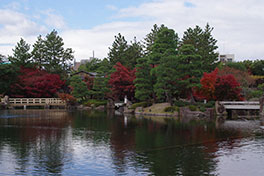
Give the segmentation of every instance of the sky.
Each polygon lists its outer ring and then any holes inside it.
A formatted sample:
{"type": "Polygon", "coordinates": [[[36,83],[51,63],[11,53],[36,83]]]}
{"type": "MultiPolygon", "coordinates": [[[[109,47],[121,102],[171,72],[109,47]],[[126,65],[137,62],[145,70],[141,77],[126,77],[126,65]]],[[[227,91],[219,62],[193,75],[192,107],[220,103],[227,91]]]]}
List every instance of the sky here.
{"type": "Polygon", "coordinates": [[[204,28],[207,23],[214,28],[212,35],[217,40],[218,50],[219,54],[235,54],[235,60],[239,61],[247,59],[251,60],[260,59],[264,59],[264,37],[262,34],[264,27],[264,1],[260,0],[100,0],[96,1],[92,0],[0,0],[0,54],[5,55],[12,55],[12,50],[20,39],[23,38],[32,46],[39,35],[45,36],[54,29],[58,31],[59,34],[63,39],[65,46],[73,49],[76,60],[87,59],[93,56],[93,50],[96,57],[101,59],[105,58],[114,40],[114,36],[121,33],[129,43],[135,36],[139,42],[149,33],[154,24],[163,24],[172,29],[181,37],[186,29],[190,27],[193,28],[197,25],[204,28]]]}

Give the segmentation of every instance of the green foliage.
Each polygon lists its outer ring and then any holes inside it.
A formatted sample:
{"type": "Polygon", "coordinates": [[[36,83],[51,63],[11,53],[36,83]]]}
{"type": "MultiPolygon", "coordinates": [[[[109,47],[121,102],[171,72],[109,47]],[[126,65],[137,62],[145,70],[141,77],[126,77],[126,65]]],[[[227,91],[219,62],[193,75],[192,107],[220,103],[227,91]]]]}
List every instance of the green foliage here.
{"type": "Polygon", "coordinates": [[[207,109],[203,106],[199,106],[199,110],[202,112],[205,112],[206,110],[207,109]]]}
{"type": "Polygon", "coordinates": [[[190,105],[188,106],[191,111],[196,111],[197,110],[197,106],[193,105],[190,105]]]}
{"type": "Polygon", "coordinates": [[[136,109],[138,107],[146,107],[150,106],[150,103],[146,102],[138,102],[140,103],[136,103],[132,104],[130,108],[132,109],[136,109]]]}
{"type": "Polygon", "coordinates": [[[29,53],[30,47],[30,45],[26,43],[26,42],[22,37],[15,47],[16,48],[12,50],[13,52],[13,56],[12,56],[8,58],[12,64],[15,64],[17,66],[23,66],[25,67],[30,65],[31,61],[31,54],[29,53]]]}
{"type": "Polygon", "coordinates": [[[157,38],[158,33],[164,28],[166,27],[162,24],[160,27],[156,24],[155,23],[152,30],[151,28],[151,32],[149,34],[148,33],[144,39],[144,51],[145,55],[149,55],[152,51],[153,49],[153,45],[155,41],[157,38]]]}
{"type": "Polygon", "coordinates": [[[72,77],[71,76],[70,85],[73,89],[72,94],[78,101],[83,101],[87,99],[90,94],[89,90],[88,90],[87,86],[84,81],[82,81],[81,77],[77,75],[76,75],[72,77]]]}
{"type": "Polygon", "coordinates": [[[14,83],[16,82],[19,70],[20,69],[16,66],[12,64],[0,64],[0,94],[7,94],[9,95],[10,90],[10,86],[14,83]]]}
{"type": "Polygon", "coordinates": [[[182,107],[190,105],[190,103],[188,102],[186,102],[178,100],[176,102],[175,100],[173,104],[178,107],[182,107]]]}
{"type": "Polygon", "coordinates": [[[250,98],[260,98],[263,94],[263,90],[254,90],[250,92],[250,98]]]}
{"type": "Polygon", "coordinates": [[[149,64],[147,62],[147,58],[143,57],[144,58],[139,58],[137,62],[138,62],[136,66],[136,71],[135,76],[136,74],[136,78],[134,81],[136,89],[135,92],[135,96],[138,100],[143,101],[147,101],[151,99],[151,95],[153,91],[150,72],[151,68],[149,64]]]}
{"type": "Polygon", "coordinates": [[[182,88],[183,86],[192,98],[192,88],[196,87],[200,87],[200,80],[202,76],[203,73],[201,69],[201,56],[196,54],[195,49],[192,45],[186,44],[187,45],[182,45],[179,51],[179,56],[178,56],[176,65],[177,65],[176,69],[177,73],[175,74],[178,79],[178,83],[182,88]]]}
{"type": "Polygon", "coordinates": [[[164,112],[172,112],[179,111],[179,108],[176,106],[169,106],[171,107],[166,107],[164,110],[164,112]]]}
{"type": "Polygon", "coordinates": [[[217,40],[213,38],[212,34],[213,28],[208,25],[210,24],[207,24],[204,30],[198,26],[192,29],[193,28],[188,28],[184,33],[182,40],[182,45],[189,44],[193,45],[195,49],[196,53],[194,54],[201,55],[200,59],[201,65],[200,69],[202,73],[204,72],[208,72],[212,71],[215,67],[215,64],[218,58],[218,53],[216,52],[217,46],[216,47],[217,40]]]}
{"type": "Polygon", "coordinates": [[[108,85],[108,81],[110,80],[102,75],[98,74],[96,78],[94,79],[93,86],[91,93],[93,98],[98,99],[104,99],[107,92],[108,93],[110,91],[108,85]]]}
{"type": "Polygon", "coordinates": [[[172,103],[172,99],[178,92],[177,90],[175,77],[176,71],[176,63],[177,57],[174,56],[177,54],[178,38],[177,34],[175,34],[174,30],[165,27],[160,30],[154,43],[152,48],[152,52],[149,57],[149,63],[154,67],[151,72],[152,74],[152,80],[154,80],[154,92],[156,93],[157,97],[160,101],[164,101],[172,103]]]}
{"type": "Polygon", "coordinates": [[[72,61],[74,56],[73,57],[73,52],[71,48],[68,48],[64,49],[64,44],[63,39],[59,36],[58,35],[57,31],[53,30],[51,33],[47,34],[45,39],[42,39],[40,35],[37,41],[36,42],[33,46],[32,57],[33,55],[33,60],[34,64],[38,65],[46,70],[47,72],[52,73],[60,74],[61,76],[66,77],[67,74],[70,70],[70,61],[72,61]]]}
{"type": "Polygon", "coordinates": [[[244,66],[243,62],[227,62],[226,65],[227,66],[231,68],[232,68],[242,71],[247,71],[247,69],[245,65],[244,66]]]}
{"type": "Polygon", "coordinates": [[[101,100],[93,99],[89,99],[89,100],[84,102],[83,104],[86,106],[95,106],[96,107],[101,106],[105,106],[107,104],[107,100],[101,100]]]}
{"type": "Polygon", "coordinates": [[[162,27],[158,33],[154,42],[151,48],[151,52],[149,60],[149,63],[153,65],[154,66],[160,64],[162,58],[167,56],[176,55],[177,53],[178,42],[179,40],[178,36],[173,29],[169,29],[166,27],[162,27]]]}
{"type": "Polygon", "coordinates": [[[264,75],[264,60],[257,60],[255,61],[254,61],[251,67],[251,71],[253,75],[262,75],[260,76],[264,75]]]}
{"type": "Polygon", "coordinates": [[[143,49],[141,44],[140,43],[139,41],[138,43],[135,37],[133,41],[132,41],[130,45],[127,42],[124,37],[119,32],[117,36],[116,36],[111,48],[109,48],[110,50],[108,54],[108,58],[110,62],[111,66],[113,66],[118,62],[119,62],[126,67],[132,69],[135,67],[137,59],[143,56],[143,49]]]}

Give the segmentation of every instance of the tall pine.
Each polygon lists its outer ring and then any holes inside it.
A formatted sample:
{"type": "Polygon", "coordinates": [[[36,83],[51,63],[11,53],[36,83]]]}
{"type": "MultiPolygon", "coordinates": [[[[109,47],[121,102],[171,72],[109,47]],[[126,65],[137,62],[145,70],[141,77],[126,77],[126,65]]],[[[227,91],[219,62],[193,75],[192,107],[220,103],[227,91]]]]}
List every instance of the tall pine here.
{"type": "Polygon", "coordinates": [[[150,72],[151,68],[147,61],[149,60],[145,57],[142,58],[140,58],[137,60],[136,71],[135,76],[136,74],[136,78],[134,81],[136,89],[135,90],[135,96],[138,100],[143,101],[148,101],[152,98],[151,97],[153,91],[153,87],[152,85],[150,72]]]}
{"type": "Polygon", "coordinates": [[[195,87],[200,87],[200,80],[202,76],[203,73],[201,69],[202,65],[201,61],[201,57],[200,55],[196,53],[194,45],[186,44],[180,47],[178,56],[176,64],[176,69],[175,69],[177,73],[175,74],[178,81],[177,82],[179,86],[180,87],[187,91],[188,95],[190,96],[192,101],[194,101],[192,90],[195,87]]]}
{"type": "Polygon", "coordinates": [[[216,52],[217,46],[216,47],[217,40],[213,38],[212,34],[213,28],[208,25],[210,24],[206,24],[204,31],[201,27],[197,26],[194,28],[188,28],[184,33],[182,40],[182,45],[187,44],[192,44],[195,49],[196,53],[200,55],[201,56],[200,60],[201,64],[202,62],[201,69],[203,72],[211,72],[215,67],[216,62],[218,58],[218,53],[216,52]]]}
{"type": "Polygon", "coordinates": [[[22,37],[15,47],[16,48],[12,50],[13,52],[13,56],[9,57],[8,59],[9,59],[11,63],[15,64],[17,66],[29,66],[31,62],[31,55],[29,51],[30,49],[30,45],[26,43],[26,42],[22,37]]]}

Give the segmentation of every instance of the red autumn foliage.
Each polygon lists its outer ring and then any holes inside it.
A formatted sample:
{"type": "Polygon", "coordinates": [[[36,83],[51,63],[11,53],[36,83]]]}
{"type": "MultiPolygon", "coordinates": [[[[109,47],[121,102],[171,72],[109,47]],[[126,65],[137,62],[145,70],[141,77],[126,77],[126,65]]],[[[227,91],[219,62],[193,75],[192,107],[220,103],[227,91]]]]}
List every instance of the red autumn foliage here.
{"type": "Polygon", "coordinates": [[[135,73],[136,70],[135,69],[131,70],[122,65],[119,61],[114,67],[117,70],[111,74],[109,82],[112,88],[111,89],[114,97],[119,99],[123,99],[125,96],[126,95],[130,100],[133,99],[135,91],[134,80],[136,78],[135,73]]]}
{"type": "Polygon", "coordinates": [[[241,95],[241,90],[240,85],[236,80],[234,76],[230,74],[224,75],[218,75],[219,71],[217,67],[215,70],[210,73],[204,73],[203,77],[201,78],[200,82],[202,86],[199,90],[195,92],[195,96],[199,99],[216,100],[222,101],[223,100],[243,100],[243,98],[241,95]]]}
{"type": "Polygon", "coordinates": [[[85,76],[84,79],[85,84],[86,83],[88,90],[91,90],[93,86],[94,80],[95,79],[88,76],[85,76]]]}
{"type": "Polygon", "coordinates": [[[67,104],[74,105],[76,102],[76,98],[69,94],[65,93],[57,93],[58,97],[63,100],[66,101],[67,104]]]}
{"type": "Polygon", "coordinates": [[[242,96],[241,95],[241,91],[240,84],[238,83],[233,75],[229,74],[229,75],[218,76],[217,81],[215,85],[215,99],[218,100],[222,101],[225,100],[243,100],[242,96]]]}
{"type": "Polygon", "coordinates": [[[14,97],[40,97],[44,98],[53,97],[60,88],[64,85],[65,81],[61,80],[59,75],[55,74],[50,74],[43,70],[38,69],[34,68],[27,68],[21,67],[20,70],[20,74],[18,77],[18,82],[14,84],[11,86],[12,92],[11,96],[14,97]]]}
{"type": "Polygon", "coordinates": [[[255,81],[250,75],[247,71],[243,71],[236,69],[226,66],[224,67],[220,70],[219,69],[218,75],[221,76],[230,74],[233,75],[239,84],[244,87],[248,87],[250,85],[254,84],[255,81]]]}

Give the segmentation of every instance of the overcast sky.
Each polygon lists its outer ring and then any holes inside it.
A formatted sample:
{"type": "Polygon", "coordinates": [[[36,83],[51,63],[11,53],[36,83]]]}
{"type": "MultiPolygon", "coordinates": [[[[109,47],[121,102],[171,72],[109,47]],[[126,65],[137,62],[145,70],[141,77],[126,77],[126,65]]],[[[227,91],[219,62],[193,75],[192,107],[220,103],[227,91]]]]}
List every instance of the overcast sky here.
{"type": "Polygon", "coordinates": [[[213,35],[218,41],[217,44],[219,47],[218,51],[223,54],[235,54],[236,61],[247,59],[264,59],[264,37],[263,33],[264,27],[264,1],[260,0],[99,0],[97,1],[91,0],[0,0],[0,54],[8,55],[12,55],[12,49],[22,36],[29,43],[33,45],[39,34],[44,36],[53,29],[57,30],[59,34],[64,40],[66,47],[70,47],[75,51],[74,55],[77,60],[86,59],[92,56],[92,51],[95,50],[95,56],[102,59],[107,56],[108,50],[114,40],[114,36],[120,32],[129,41],[136,36],[138,40],[142,40],[150,31],[154,24],[163,24],[173,29],[182,37],[183,32],[188,28],[199,24],[203,29],[207,22],[214,28],[213,35]]]}

